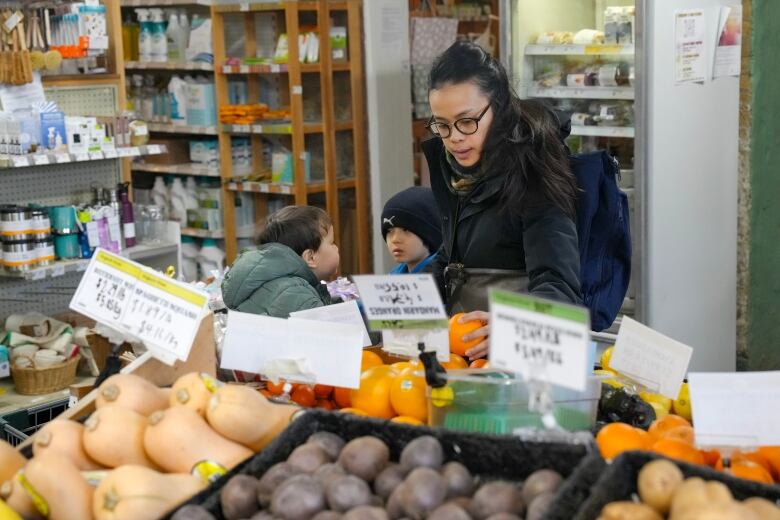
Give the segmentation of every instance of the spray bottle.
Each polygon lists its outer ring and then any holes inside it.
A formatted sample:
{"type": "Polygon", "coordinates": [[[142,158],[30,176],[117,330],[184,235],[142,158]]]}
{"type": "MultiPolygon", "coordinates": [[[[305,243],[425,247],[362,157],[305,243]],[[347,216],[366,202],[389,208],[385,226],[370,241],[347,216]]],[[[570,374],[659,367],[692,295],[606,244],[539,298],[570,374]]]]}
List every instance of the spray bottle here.
{"type": "Polygon", "coordinates": [[[169,15],[169,19],[167,28],[165,32],[167,48],[167,59],[171,62],[179,62],[184,60],[183,53],[181,47],[181,28],[179,16],[175,10],[171,10],[169,15]]]}
{"type": "Polygon", "coordinates": [[[152,25],[152,36],[151,53],[152,61],[157,62],[164,62],[168,60],[168,53],[164,15],[164,10],[157,8],[150,9],[152,25]]]}
{"type": "Polygon", "coordinates": [[[148,62],[152,61],[152,29],[153,25],[149,18],[149,10],[140,8],[136,10],[140,26],[140,29],[138,39],[138,46],[139,60],[142,62],[148,62]]]}

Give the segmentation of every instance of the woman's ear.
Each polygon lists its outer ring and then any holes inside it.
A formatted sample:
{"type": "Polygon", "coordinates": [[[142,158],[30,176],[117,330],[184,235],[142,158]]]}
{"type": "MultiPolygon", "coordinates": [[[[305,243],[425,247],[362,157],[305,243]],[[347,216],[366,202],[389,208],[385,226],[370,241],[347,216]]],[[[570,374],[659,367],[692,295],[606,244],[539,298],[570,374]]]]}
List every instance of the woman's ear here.
{"type": "Polygon", "coordinates": [[[302,259],[306,262],[309,267],[313,269],[317,267],[316,256],[316,252],[311,249],[306,249],[301,255],[302,259]]]}

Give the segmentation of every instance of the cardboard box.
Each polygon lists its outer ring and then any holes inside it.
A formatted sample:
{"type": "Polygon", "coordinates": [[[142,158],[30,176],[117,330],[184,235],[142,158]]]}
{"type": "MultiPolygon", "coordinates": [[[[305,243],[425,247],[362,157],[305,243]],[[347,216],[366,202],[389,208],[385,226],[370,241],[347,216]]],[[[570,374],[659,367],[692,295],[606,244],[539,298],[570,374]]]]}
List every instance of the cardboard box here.
{"type": "Polygon", "coordinates": [[[165,146],[167,149],[167,153],[157,155],[145,156],[144,162],[150,164],[172,165],[179,164],[188,164],[191,162],[190,158],[189,141],[183,139],[163,138],[150,139],[149,144],[156,144],[165,146]]]}

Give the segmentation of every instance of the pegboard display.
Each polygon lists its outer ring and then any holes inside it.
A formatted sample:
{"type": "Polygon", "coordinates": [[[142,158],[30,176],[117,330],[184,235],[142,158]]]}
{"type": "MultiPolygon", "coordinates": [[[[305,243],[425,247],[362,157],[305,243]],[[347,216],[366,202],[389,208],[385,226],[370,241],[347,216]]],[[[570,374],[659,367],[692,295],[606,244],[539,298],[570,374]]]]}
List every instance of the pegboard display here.
{"type": "Polygon", "coordinates": [[[60,110],[69,116],[80,116],[111,117],[116,115],[118,103],[116,86],[111,85],[92,85],[94,86],[58,87],[51,87],[45,89],[47,99],[56,102],[60,110]]]}
{"type": "Polygon", "coordinates": [[[121,181],[120,161],[115,159],[100,160],[45,166],[34,166],[9,170],[0,170],[0,204],[25,204],[34,203],[49,206],[91,201],[91,186],[110,188],[121,181]]]}
{"type": "Polygon", "coordinates": [[[22,279],[6,278],[0,279],[0,322],[4,322],[8,315],[26,312],[34,310],[47,315],[57,314],[68,310],[69,303],[82,277],[83,272],[72,272],[56,278],[50,278],[34,281],[30,281],[22,279]]]}

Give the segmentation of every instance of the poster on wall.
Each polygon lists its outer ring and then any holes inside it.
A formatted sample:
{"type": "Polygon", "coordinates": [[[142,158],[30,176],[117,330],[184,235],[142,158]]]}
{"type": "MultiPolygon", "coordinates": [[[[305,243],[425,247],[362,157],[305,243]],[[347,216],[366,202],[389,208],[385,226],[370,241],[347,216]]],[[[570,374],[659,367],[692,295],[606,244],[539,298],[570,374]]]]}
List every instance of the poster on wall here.
{"type": "Polygon", "coordinates": [[[741,63],[742,31],[742,5],[721,7],[719,19],[718,41],[715,50],[713,72],[713,78],[735,76],[740,76],[741,63]]]}
{"type": "Polygon", "coordinates": [[[694,83],[705,83],[707,73],[707,53],[705,13],[702,9],[692,9],[675,11],[675,84],[680,85],[694,83]]]}

